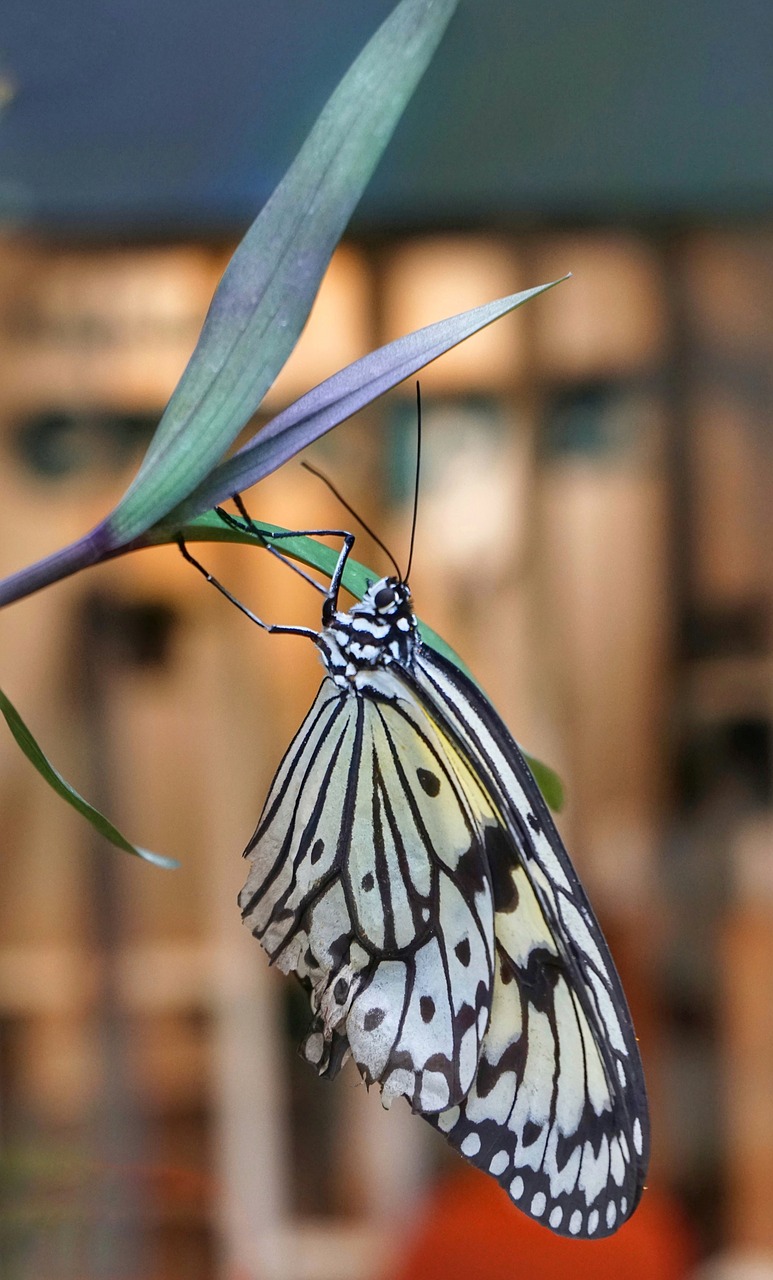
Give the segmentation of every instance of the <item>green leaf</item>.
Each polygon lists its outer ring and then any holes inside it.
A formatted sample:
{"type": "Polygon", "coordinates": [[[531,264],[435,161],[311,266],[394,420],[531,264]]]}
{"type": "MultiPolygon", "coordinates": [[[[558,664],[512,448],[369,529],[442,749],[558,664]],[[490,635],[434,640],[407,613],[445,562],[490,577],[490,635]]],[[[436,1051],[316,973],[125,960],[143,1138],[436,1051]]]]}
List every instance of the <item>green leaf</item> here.
{"type": "Polygon", "coordinates": [[[296,344],[333,251],[456,7],[456,0],[401,0],[355,61],[327,103],[292,166],[237,249],[216,292],[194,353],[167,407],[134,482],[105,524],[105,536],[113,549],[122,546],[161,519],[197,485],[223,455],[255,411],[296,344]]]}
{"type": "Polygon", "coordinates": [[[98,811],[85,800],[62,776],[49,761],[15,708],[5,694],[0,689],[0,709],[17,743],[40,774],[53,790],[81,814],[109,841],[118,848],[164,868],[172,868],[178,865],[174,860],[162,856],[134,844],[127,839],[98,811]]]}
{"type": "Polygon", "coordinates": [[[546,803],[552,811],[558,813],[563,809],[565,801],[564,787],[560,776],[548,765],[528,753],[521,747],[522,752],[528,764],[546,803]]]}
{"type": "MultiPolygon", "coordinates": [[[[185,541],[225,541],[246,543],[264,548],[267,544],[260,536],[261,531],[268,536],[287,532],[282,527],[258,521],[252,521],[258,536],[246,529],[238,529],[224,523],[215,512],[210,512],[186,524],[179,532],[185,541]]],[[[338,562],[339,551],[304,535],[289,538],[282,538],[280,545],[282,553],[310,568],[317,569],[330,579],[338,562]]],[[[553,769],[529,753],[519,744],[521,750],[549,807],[555,812],[560,812],[564,804],[564,790],[560,777],[553,769]]],[[[369,585],[378,579],[381,575],[351,557],[347,559],[342,582],[343,587],[356,599],[362,599],[369,585]]],[[[477,685],[477,680],[461,658],[448,643],[425,623],[419,620],[420,633],[424,642],[451,661],[477,685]]],[[[175,539],[159,527],[148,535],[156,546],[175,539]]]]}

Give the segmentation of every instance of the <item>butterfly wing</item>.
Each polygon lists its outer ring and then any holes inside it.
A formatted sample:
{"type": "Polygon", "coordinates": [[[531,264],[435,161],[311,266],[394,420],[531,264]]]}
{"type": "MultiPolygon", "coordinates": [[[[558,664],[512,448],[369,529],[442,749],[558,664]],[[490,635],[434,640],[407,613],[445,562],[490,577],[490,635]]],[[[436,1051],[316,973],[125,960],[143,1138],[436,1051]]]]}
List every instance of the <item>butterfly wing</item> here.
{"type": "Polygon", "coordinates": [[[350,694],[327,679],[280,767],[248,852],[253,865],[240,901],[246,921],[283,972],[295,971],[310,993],[314,1022],[302,1051],[321,1073],[334,1075],[350,1048],[366,1083],[379,1083],[385,1105],[401,1093],[471,1161],[496,1177],[525,1212],[565,1234],[597,1238],[617,1228],[638,1201],[647,1159],[647,1110],[638,1052],[623,994],[603,937],[530,773],[510,735],[484,697],[450,664],[422,647],[408,667],[378,668],[350,694]]]}
{"type": "Polygon", "coordinates": [[[280,766],[249,849],[252,869],[240,899],[243,917],[282,972],[295,971],[310,993],[314,1022],[302,1052],[323,1074],[334,1075],[350,1048],[364,1080],[379,1083],[385,1103],[404,1093],[414,1109],[429,1115],[462,1101],[472,1087],[490,1014],[494,983],[493,902],[482,832],[493,824],[489,801],[468,766],[449,743],[442,740],[400,680],[381,671],[367,697],[342,691],[328,678],[280,766]]]}
{"type": "Polygon", "coordinates": [[[474,1084],[462,1103],[430,1119],[469,1160],[496,1177],[523,1210],[563,1234],[597,1238],[614,1231],[638,1203],[647,1166],[649,1141],[646,1096],[638,1050],[625,998],[605,941],[531,773],[509,733],[484,696],[455,666],[422,646],[405,677],[430,718],[455,743],[500,816],[498,843],[488,840],[495,905],[496,966],[492,1012],[474,1084]]]}

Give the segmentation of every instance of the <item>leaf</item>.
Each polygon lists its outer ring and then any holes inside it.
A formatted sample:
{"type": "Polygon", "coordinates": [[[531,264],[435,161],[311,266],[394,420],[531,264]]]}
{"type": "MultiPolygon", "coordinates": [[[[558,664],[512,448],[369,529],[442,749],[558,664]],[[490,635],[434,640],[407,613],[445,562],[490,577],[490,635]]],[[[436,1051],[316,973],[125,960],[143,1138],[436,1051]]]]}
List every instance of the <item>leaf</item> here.
{"type": "MultiPolygon", "coordinates": [[[[122,552],[171,541],[176,530],[203,512],[248,487],[390,387],[502,315],[568,278],[564,278],[505,298],[439,322],[392,342],[338,372],[283,411],[227,462],[223,463],[185,500],[131,543],[114,547],[105,522],[75,543],[0,581],[0,607],[75,572],[122,552]]],[[[219,529],[208,526],[214,538],[224,537],[222,524],[219,529]]]]}
{"type": "Polygon", "coordinates": [[[327,103],[297,157],[237,249],[217,289],[196,347],[160,422],[137,476],[104,526],[105,536],[114,549],[133,539],[162,518],[196,486],[223,455],[256,409],[296,344],[333,251],[456,7],[456,0],[401,0],[350,68],[327,103]]]}
{"type": "Polygon", "coordinates": [[[81,814],[109,841],[118,848],[164,868],[175,868],[179,863],[134,844],[127,839],[97,810],[92,806],[64,779],[47,758],[17,711],[5,694],[0,689],[0,709],[17,743],[40,774],[53,790],[81,814]]]}
{"type": "Polygon", "coordinates": [[[253,485],[325,433],[445,352],[488,325],[560,282],[554,281],[480,306],[438,322],[389,343],[337,372],[282,411],[232,457],[216,468],[170,516],[169,523],[189,519],[253,485]]]}
{"type": "Polygon", "coordinates": [[[563,809],[565,801],[564,787],[560,776],[549,766],[520,747],[548,807],[554,812],[558,813],[563,809]]]}
{"type": "MultiPolygon", "coordinates": [[[[258,536],[245,528],[238,529],[226,524],[212,511],[194,520],[178,531],[185,541],[228,541],[245,543],[264,548],[268,543],[259,535],[263,533],[268,536],[288,532],[281,527],[258,521],[252,521],[258,536]]],[[[305,535],[300,534],[296,537],[282,538],[280,545],[283,554],[323,573],[327,578],[331,578],[338,560],[339,551],[305,535]]],[[[564,790],[560,777],[553,769],[529,753],[521,745],[521,749],[549,808],[558,813],[564,806],[564,790]]],[[[370,584],[382,576],[351,557],[347,559],[342,582],[343,587],[355,598],[361,599],[370,584]]],[[[474,676],[464,662],[448,643],[420,619],[419,625],[422,638],[428,645],[450,660],[477,684],[474,676]]],[[[173,540],[175,535],[167,534],[159,527],[148,535],[156,546],[173,540]]]]}

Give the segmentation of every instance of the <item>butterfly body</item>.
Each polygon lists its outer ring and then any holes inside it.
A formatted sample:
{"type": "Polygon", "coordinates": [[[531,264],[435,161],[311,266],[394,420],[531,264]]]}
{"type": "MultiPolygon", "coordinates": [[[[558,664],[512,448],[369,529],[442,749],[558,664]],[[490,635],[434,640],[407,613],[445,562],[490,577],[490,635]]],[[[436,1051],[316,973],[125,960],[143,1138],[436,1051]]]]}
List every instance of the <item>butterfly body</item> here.
{"type": "Polygon", "coordinates": [[[386,1106],[401,1095],[466,1157],[500,1181],[518,1207],[554,1230],[577,1238],[598,1238],[617,1229],[639,1201],[648,1155],[647,1107],[639,1055],[622,989],[598,925],[527,765],[504,724],[475,684],[421,641],[407,585],[385,577],[347,613],[328,605],[316,641],[327,671],[314,704],[280,765],[248,850],[252,869],[239,901],[245,921],[282,972],[294,972],[308,990],[314,1019],[301,1051],[322,1075],[334,1076],[350,1052],[366,1084],[378,1084],[386,1106]]]}

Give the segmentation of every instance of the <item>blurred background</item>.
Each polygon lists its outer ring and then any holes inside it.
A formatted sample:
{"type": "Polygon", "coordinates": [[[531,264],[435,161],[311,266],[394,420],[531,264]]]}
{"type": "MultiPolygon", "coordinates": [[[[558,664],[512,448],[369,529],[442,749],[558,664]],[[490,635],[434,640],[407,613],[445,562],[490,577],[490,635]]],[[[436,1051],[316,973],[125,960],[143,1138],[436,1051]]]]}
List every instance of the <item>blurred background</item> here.
{"type": "MultiPolygon", "coordinates": [[[[773,1274],[773,1006],[771,429],[773,330],[773,13],[751,0],[520,5],[464,0],[333,262],[300,345],[266,400],[264,419],[341,365],[417,326],[571,271],[573,278],[438,361],[422,376],[426,452],[412,583],[419,613],[461,652],[523,745],[561,771],[569,800],[558,821],[605,929],[635,1015],[652,1099],[653,1159],[650,1187],[636,1216],[609,1243],[566,1244],[528,1221],[400,1104],[387,1115],[348,1068],[334,1084],[319,1081],[295,1053],[307,1019],[305,997],[269,967],[238,919],[241,858],[277,762],[312,698],[321,672],[311,645],[261,634],[168,550],[149,551],[64,582],[0,615],[1,682],[61,771],[142,844],[181,859],[168,873],[107,849],[45,786],[3,730],[0,740],[0,1275],[10,1280],[374,1280],[586,1276],[768,1280],[773,1274]]],[[[0,25],[0,570],[8,573],[81,534],[107,512],[128,482],[188,355],[229,252],[292,158],[325,98],[391,5],[387,0],[220,0],[133,0],[120,6],[6,0],[0,25]]],[[[403,387],[334,432],[311,455],[405,561],[416,438],[413,386],[403,387]]],[[[319,598],[292,574],[252,550],[205,547],[205,563],[265,618],[318,625],[319,598]]],[[[247,495],[254,515],[291,527],[348,522],[326,490],[294,462],[247,495]]],[[[356,554],[381,571],[384,559],[361,535],[356,554]]]]}

